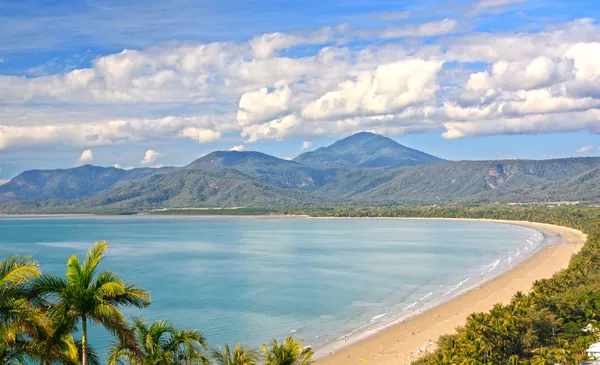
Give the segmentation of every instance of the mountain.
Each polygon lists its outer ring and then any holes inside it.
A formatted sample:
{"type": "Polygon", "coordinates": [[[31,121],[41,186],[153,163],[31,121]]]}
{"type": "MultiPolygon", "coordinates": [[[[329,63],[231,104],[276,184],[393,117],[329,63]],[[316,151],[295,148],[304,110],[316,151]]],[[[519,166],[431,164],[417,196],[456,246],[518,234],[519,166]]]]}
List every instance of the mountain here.
{"type": "Polygon", "coordinates": [[[307,190],[314,190],[323,184],[326,176],[329,172],[310,167],[296,162],[277,158],[263,153],[251,151],[216,151],[196,160],[184,168],[187,169],[196,169],[204,171],[225,171],[229,170],[238,172],[250,178],[266,184],[281,188],[293,188],[307,190]]]}
{"type": "Polygon", "coordinates": [[[142,211],[161,208],[223,207],[259,207],[263,208],[326,205],[366,205],[511,203],[545,201],[569,201],[600,202],[600,158],[575,158],[543,160],[445,161],[418,151],[406,149],[390,139],[368,133],[360,133],[326,147],[328,157],[336,155],[336,164],[311,165],[299,162],[306,153],[291,161],[256,152],[217,151],[200,158],[183,167],[123,170],[85,165],[71,169],[25,171],[0,188],[0,212],[8,213],[27,212],[47,212],[142,211]],[[391,153],[381,146],[415,152],[421,163],[416,165],[402,164],[398,154],[391,153]],[[395,163],[389,166],[382,162],[381,156],[395,156],[395,163]],[[377,150],[382,151],[378,156],[364,152],[377,150]],[[429,156],[431,162],[426,164],[424,156],[429,156]],[[364,164],[377,166],[364,168],[364,164]]]}
{"type": "Polygon", "coordinates": [[[445,202],[462,203],[518,202],[545,201],[573,201],[577,200],[600,201],[600,158],[569,158],[567,159],[540,160],[461,161],[430,164],[413,167],[400,172],[388,181],[374,188],[353,196],[353,202],[366,202],[378,204],[425,204],[445,202]]]}
{"type": "Polygon", "coordinates": [[[314,151],[304,153],[295,158],[294,161],[310,166],[317,167],[336,167],[340,168],[359,167],[380,167],[403,166],[413,166],[427,163],[443,161],[442,159],[402,145],[387,137],[367,132],[361,132],[338,141],[327,147],[322,147],[314,151]]]}
{"type": "Polygon", "coordinates": [[[0,187],[0,202],[15,200],[39,200],[62,199],[75,199],[90,196],[113,187],[116,183],[143,179],[156,173],[169,171],[170,168],[155,169],[147,168],[124,170],[111,167],[107,168],[88,165],[78,167],[70,169],[42,170],[30,170],[22,173],[0,187]]]}

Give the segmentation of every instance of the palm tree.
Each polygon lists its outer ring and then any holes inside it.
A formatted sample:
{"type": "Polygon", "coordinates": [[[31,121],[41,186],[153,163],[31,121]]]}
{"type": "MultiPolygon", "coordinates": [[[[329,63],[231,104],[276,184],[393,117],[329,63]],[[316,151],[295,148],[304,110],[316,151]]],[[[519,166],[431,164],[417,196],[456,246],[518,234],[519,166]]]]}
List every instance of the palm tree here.
{"type": "Polygon", "coordinates": [[[102,271],[96,275],[97,266],[105,255],[107,245],[105,240],[94,244],[88,252],[82,265],[75,254],[70,257],[67,264],[66,279],[53,275],[44,274],[32,282],[33,293],[52,304],[50,310],[51,316],[61,324],[56,330],[60,332],[65,329],[74,330],[79,321],[81,325],[81,351],[82,365],[87,365],[87,350],[88,344],[87,327],[89,320],[104,326],[108,331],[119,337],[121,342],[133,348],[134,344],[134,337],[119,309],[122,306],[134,306],[140,308],[147,307],[150,303],[150,294],[136,285],[126,282],[116,273],[109,271],[102,271]]]}
{"type": "Polygon", "coordinates": [[[40,275],[39,264],[29,256],[22,257],[16,255],[0,261],[0,363],[7,364],[19,362],[30,355],[29,347],[31,344],[30,337],[44,330],[43,316],[40,311],[35,309],[29,300],[29,285],[32,280],[40,275]]]}
{"type": "Polygon", "coordinates": [[[119,344],[112,348],[109,352],[108,365],[126,364],[137,365],[171,365],[180,364],[195,365],[200,364],[204,365],[210,362],[204,355],[202,351],[207,350],[206,338],[198,331],[194,330],[179,330],[171,323],[167,321],[155,321],[149,324],[145,320],[138,318],[134,318],[133,325],[133,331],[140,346],[141,357],[137,352],[126,346],[119,344]]]}
{"type": "Polygon", "coordinates": [[[213,350],[212,354],[212,358],[216,365],[256,365],[259,359],[258,353],[254,350],[248,350],[239,344],[235,346],[233,353],[230,348],[230,347],[227,343],[222,350],[213,350]]]}
{"type": "Polygon", "coordinates": [[[265,365],[309,365],[312,359],[313,353],[310,347],[303,347],[301,342],[296,341],[293,337],[288,336],[285,341],[280,344],[274,339],[269,347],[263,344],[261,347],[265,360],[265,365]]]}

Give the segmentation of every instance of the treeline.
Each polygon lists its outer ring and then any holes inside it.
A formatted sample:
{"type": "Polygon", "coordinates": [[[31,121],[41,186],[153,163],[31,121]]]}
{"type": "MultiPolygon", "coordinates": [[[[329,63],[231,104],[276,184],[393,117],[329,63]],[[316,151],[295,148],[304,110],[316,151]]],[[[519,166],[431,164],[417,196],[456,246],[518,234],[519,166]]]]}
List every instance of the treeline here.
{"type": "Polygon", "coordinates": [[[422,365],[443,364],[510,364],[535,365],[576,364],[586,359],[586,349],[593,343],[599,340],[600,330],[600,229],[600,209],[577,207],[510,207],[497,205],[478,207],[351,207],[313,208],[291,211],[289,213],[326,217],[420,217],[443,218],[479,218],[513,220],[522,220],[568,226],[582,231],[589,236],[583,249],[573,257],[568,268],[548,279],[536,282],[530,294],[516,293],[508,305],[497,304],[489,313],[472,313],[464,326],[458,328],[455,334],[440,337],[436,351],[421,358],[412,364],[422,365]]]}
{"type": "Polygon", "coordinates": [[[151,304],[150,293],[134,284],[127,282],[115,272],[107,271],[97,272],[98,265],[104,257],[107,246],[106,242],[98,242],[92,246],[83,263],[74,255],[68,259],[65,277],[41,273],[38,262],[31,257],[12,256],[0,262],[0,364],[20,365],[38,363],[42,365],[60,364],[71,365],[100,365],[99,356],[91,345],[88,336],[88,326],[93,324],[102,326],[115,337],[116,342],[106,355],[108,365],[205,365],[209,364],[224,365],[307,365],[312,361],[313,351],[291,336],[282,342],[275,341],[258,349],[246,348],[239,344],[231,347],[227,344],[221,348],[210,350],[203,334],[196,330],[180,329],[167,321],[148,321],[142,318],[133,318],[129,324],[120,311],[121,307],[145,308],[151,304]],[[80,333],[80,339],[75,337],[75,333],[80,333]]]}

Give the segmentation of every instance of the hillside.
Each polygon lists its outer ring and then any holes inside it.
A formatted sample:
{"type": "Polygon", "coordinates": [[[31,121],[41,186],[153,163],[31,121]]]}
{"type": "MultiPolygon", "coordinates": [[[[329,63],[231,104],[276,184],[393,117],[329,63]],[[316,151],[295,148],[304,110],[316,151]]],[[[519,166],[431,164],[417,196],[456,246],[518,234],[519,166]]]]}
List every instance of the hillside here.
{"type": "MultiPolygon", "coordinates": [[[[449,161],[432,161],[413,166],[404,164],[382,167],[318,167],[281,159],[258,152],[216,151],[196,160],[186,166],[175,168],[124,170],[91,166],[60,170],[33,170],[24,172],[0,188],[0,212],[29,212],[142,211],[158,208],[223,207],[257,207],[264,208],[302,206],[345,205],[379,205],[456,203],[461,204],[533,202],[538,201],[571,201],[600,202],[600,158],[574,158],[547,160],[449,161]]],[[[342,140],[342,146],[355,139],[360,146],[356,151],[367,150],[361,143],[373,138],[371,134],[362,133],[342,140]]],[[[361,152],[344,156],[345,162],[350,160],[359,165],[370,160],[361,152]]],[[[393,141],[377,135],[375,141],[393,141]]]]}
{"type": "Polygon", "coordinates": [[[335,167],[339,168],[362,167],[414,166],[432,162],[442,161],[442,159],[411,148],[406,147],[398,143],[387,137],[367,132],[361,132],[338,141],[327,147],[322,147],[314,151],[303,153],[293,160],[309,166],[318,167],[335,167]]]}
{"type": "Polygon", "coordinates": [[[89,165],[86,165],[70,169],[38,170],[25,171],[0,187],[0,202],[15,200],[75,199],[90,196],[102,191],[108,190],[120,182],[125,182],[143,179],[156,173],[169,171],[170,168],[155,169],[147,168],[124,170],[111,167],[100,167],[89,165]]]}
{"type": "Polygon", "coordinates": [[[467,203],[498,202],[516,202],[577,200],[596,201],[600,199],[600,182],[599,178],[600,158],[570,158],[538,161],[529,160],[465,161],[436,163],[414,167],[398,173],[393,179],[354,197],[353,202],[377,204],[412,203],[423,204],[444,202],[467,203]]]}
{"type": "Polygon", "coordinates": [[[186,169],[195,169],[203,171],[235,171],[244,175],[251,179],[280,188],[292,188],[304,190],[314,190],[323,185],[327,175],[331,174],[331,172],[306,166],[300,163],[277,158],[263,153],[251,151],[246,152],[230,151],[218,151],[209,154],[199,159],[184,167],[186,169]]]}

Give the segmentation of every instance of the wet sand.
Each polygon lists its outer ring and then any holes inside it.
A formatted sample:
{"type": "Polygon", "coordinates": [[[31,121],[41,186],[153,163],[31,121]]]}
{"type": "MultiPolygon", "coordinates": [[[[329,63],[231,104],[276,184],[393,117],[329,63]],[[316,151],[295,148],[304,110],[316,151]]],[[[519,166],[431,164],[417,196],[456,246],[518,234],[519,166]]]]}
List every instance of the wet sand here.
{"type": "Polygon", "coordinates": [[[577,253],[583,246],[587,237],[581,232],[570,228],[546,224],[518,221],[482,220],[471,220],[489,222],[513,224],[538,229],[550,235],[561,234],[564,244],[550,245],[546,246],[499,277],[471,290],[456,298],[415,316],[403,323],[396,324],[356,343],[338,350],[334,353],[318,360],[316,365],[350,365],[357,364],[394,365],[409,364],[409,355],[414,361],[419,355],[415,353],[418,348],[423,348],[430,342],[427,352],[435,348],[435,343],[440,335],[453,333],[456,327],[463,325],[470,313],[488,311],[497,303],[508,304],[516,291],[528,292],[536,280],[550,277],[557,272],[567,267],[573,254],[577,253]]]}

